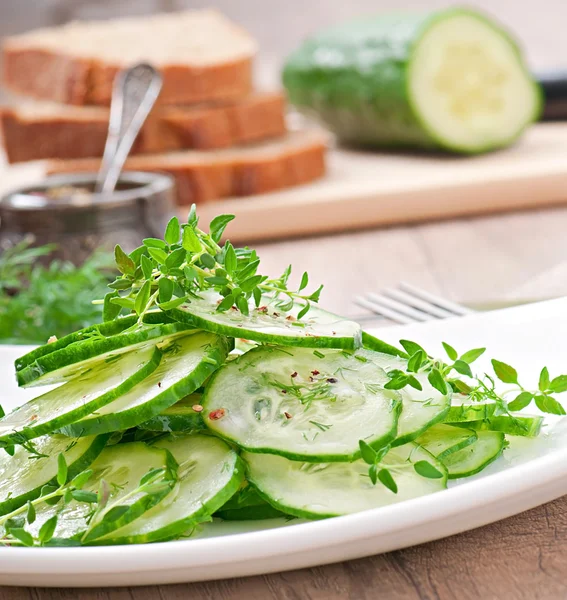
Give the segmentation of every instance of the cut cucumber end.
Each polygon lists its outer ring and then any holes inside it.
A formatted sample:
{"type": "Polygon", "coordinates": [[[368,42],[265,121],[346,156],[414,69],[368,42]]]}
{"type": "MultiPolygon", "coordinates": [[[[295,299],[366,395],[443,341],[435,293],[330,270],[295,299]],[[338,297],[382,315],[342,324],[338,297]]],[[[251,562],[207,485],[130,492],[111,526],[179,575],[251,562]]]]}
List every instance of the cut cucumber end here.
{"type": "Polygon", "coordinates": [[[541,109],[541,92],[526,68],[518,47],[508,34],[481,15],[470,11],[454,9],[439,13],[431,19],[414,46],[408,81],[408,93],[415,110],[423,125],[443,149],[467,153],[476,153],[508,145],[519,136],[526,126],[537,118],[541,109]]]}

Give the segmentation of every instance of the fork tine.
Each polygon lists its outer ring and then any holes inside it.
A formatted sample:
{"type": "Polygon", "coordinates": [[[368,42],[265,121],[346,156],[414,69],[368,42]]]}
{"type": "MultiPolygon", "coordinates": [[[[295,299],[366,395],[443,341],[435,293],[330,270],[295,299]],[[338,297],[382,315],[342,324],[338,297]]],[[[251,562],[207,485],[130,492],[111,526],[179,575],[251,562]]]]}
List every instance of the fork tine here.
{"type": "Polygon", "coordinates": [[[410,318],[414,321],[422,322],[434,318],[430,315],[398,301],[373,293],[368,293],[366,296],[367,300],[381,308],[385,307],[389,309],[394,310],[410,318]]]}
{"type": "Polygon", "coordinates": [[[362,297],[358,296],[354,298],[354,302],[358,305],[380,315],[384,316],[393,321],[402,324],[408,324],[413,323],[416,321],[386,307],[378,307],[377,305],[362,297]]]}
{"type": "Polygon", "coordinates": [[[435,295],[415,287],[412,285],[402,281],[399,286],[401,290],[410,294],[420,299],[433,304],[446,310],[456,315],[462,316],[474,313],[474,311],[435,295]]]}
{"type": "Polygon", "coordinates": [[[382,294],[395,300],[398,300],[404,303],[436,317],[443,319],[453,317],[456,315],[455,314],[434,304],[425,301],[399,289],[391,288],[383,290],[382,294]]]}

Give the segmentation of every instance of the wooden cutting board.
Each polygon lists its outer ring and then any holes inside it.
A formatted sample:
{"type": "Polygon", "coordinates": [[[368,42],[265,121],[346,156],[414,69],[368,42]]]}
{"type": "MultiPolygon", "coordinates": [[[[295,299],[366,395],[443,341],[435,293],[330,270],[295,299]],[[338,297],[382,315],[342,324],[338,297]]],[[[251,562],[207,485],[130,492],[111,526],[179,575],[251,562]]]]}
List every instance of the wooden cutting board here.
{"type": "MultiPolygon", "coordinates": [[[[328,175],[314,183],[274,193],[244,198],[234,198],[203,204],[198,210],[203,223],[222,213],[233,213],[238,217],[230,226],[230,238],[235,241],[253,241],[332,232],[477,214],[567,203],[567,123],[536,124],[513,148],[476,157],[458,157],[423,154],[330,150],[328,156],[328,175]]],[[[39,179],[44,171],[41,163],[7,167],[0,179],[0,192],[39,179]]],[[[180,213],[183,218],[187,211],[183,209],[180,213]]]]}

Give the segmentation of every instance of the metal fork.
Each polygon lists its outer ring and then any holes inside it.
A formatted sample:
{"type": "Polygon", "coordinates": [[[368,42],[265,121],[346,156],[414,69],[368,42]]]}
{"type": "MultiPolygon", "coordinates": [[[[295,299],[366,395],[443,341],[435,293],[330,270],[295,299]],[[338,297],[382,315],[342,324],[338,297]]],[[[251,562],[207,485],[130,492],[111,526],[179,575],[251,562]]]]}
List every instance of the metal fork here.
{"type": "Polygon", "coordinates": [[[353,299],[356,304],[392,321],[403,324],[464,316],[473,313],[473,310],[430,293],[407,283],[402,282],[395,288],[388,288],[378,294],[370,292],[362,296],[358,296],[353,299]]]}

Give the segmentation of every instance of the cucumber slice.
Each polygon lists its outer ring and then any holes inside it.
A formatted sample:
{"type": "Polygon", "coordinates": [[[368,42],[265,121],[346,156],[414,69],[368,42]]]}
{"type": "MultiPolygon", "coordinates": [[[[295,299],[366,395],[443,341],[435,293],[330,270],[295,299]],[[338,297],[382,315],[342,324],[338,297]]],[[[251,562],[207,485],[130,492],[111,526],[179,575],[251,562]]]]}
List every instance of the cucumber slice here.
{"type": "Polygon", "coordinates": [[[136,493],[141,480],[150,470],[175,467],[170,456],[165,450],[150,447],[140,441],[107,447],[90,467],[94,473],[83,489],[96,492],[102,479],[108,484],[109,496],[106,512],[112,507],[118,505],[127,507],[127,511],[116,519],[105,519],[103,514],[93,523],[89,523],[89,517],[93,505],[73,500],[65,506],[56,505],[52,506],[41,504],[36,509],[36,521],[26,528],[36,537],[43,523],[56,514],[59,516],[54,538],[61,540],[91,541],[115,531],[141,516],[166,497],[173,490],[173,483],[157,493],[150,494],[136,493]]]}
{"type": "Polygon", "coordinates": [[[464,426],[477,431],[499,431],[509,435],[527,437],[537,437],[540,433],[544,418],[541,416],[511,414],[494,416],[488,419],[480,421],[474,421],[467,423],[455,423],[456,426],[464,426]]]}
{"type": "MultiPolygon", "coordinates": [[[[147,323],[133,330],[123,326],[127,323],[131,327],[135,320],[129,318],[117,321],[118,325],[104,324],[86,329],[61,339],[53,344],[54,350],[50,349],[51,343],[43,346],[22,357],[16,361],[16,373],[18,385],[26,387],[59,383],[83,373],[92,368],[99,362],[113,358],[121,353],[130,351],[150,343],[154,345],[174,336],[187,335],[192,328],[183,323],[147,323]],[[70,339],[70,343],[63,342],[70,339]]],[[[159,315],[153,315],[152,320],[157,319],[159,315]]]]}
{"type": "Polygon", "coordinates": [[[131,390],[135,385],[143,380],[157,368],[163,354],[154,347],[149,346],[117,356],[110,362],[105,361],[99,362],[90,370],[63,385],[32,400],[0,419],[0,443],[17,443],[24,439],[31,439],[54,431],[79,420],[131,390]]]}
{"type": "Polygon", "coordinates": [[[245,487],[243,487],[218,510],[214,516],[227,521],[263,520],[267,519],[287,517],[288,515],[273,507],[260,496],[255,487],[245,482],[245,487]]]}
{"type": "Polygon", "coordinates": [[[205,332],[197,332],[187,336],[167,341],[161,349],[164,355],[159,366],[146,378],[127,393],[99,409],[90,416],[62,428],[62,432],[72,437],[124,430],[138,425],[159,414],[185,396],[194,392],[225,360],[232,346],[229,339],[205,332]]]}
{"type": "Polygon", "coordinates": [[[400,392],[383,389],[383,384],[389,380],[384,370],[371,357],[387,356],[363,350],[352,353],[346,351],[264,346],[250,351],[223,366],[211,380],[205,391],[203,400],[205,424],[216,434],[251,452],[274,453],[293,459],[320,462],[353,460],[360,455],[359,440],[363,439],[372,446],[381,447],[395,439],[400,406],[400,392]]]}
{"type": "Polygon", "coordinates": [[[486,431],[477,431],[477,440],[472,444],[445,457],[442,461],[448,472],[449,479],[453,479],[471,476],[481,471],[499,457],[504,449],[506,444],[504,434],[500,432],[486,431]]]}
{"type": "Polygon", "coordinates": [[[395,347],[364,331],[362,331],[362,336],[361,338],[363,347],[370,350],[404,358],[408,358],[408,355],[402,350],[395,347]]]}
{"type": "Polygon", "coordinates": [[[498,405],[494,402],[473,402],[467,401],[467,396],[457,395],[453,395],[451,406],[443,421],[450,423],[484,420],[493,416],[498,405]]]}
{"type": "Polygon", "coordinates": [[[299,517],[314,519],[344,515],[387,505],[435,492],[446,488],[446,472],[441,462],[414,442],[391,449],[381,462],[390,472],[398,487],[398,493],[394,493],[380,483],[373,485],[368,476],[368,464],[361,460],[348,463],[337,463],[317,464],[300,462],[269,454],[243,453],[242,457],[248,465],[248,479],[271,505],[284,512],[299,517]],[[413,466],[420,461],[427,461],[444,475],[440,479],[430,479],[420,476],[413,466]]]}
{"type": "Polygon", "coordinates": [[[277,307],[277,301],[270,298],[263,298],[260,308],[250,307],[250,315],[246,316],[236,309],[225,312],[219,312],[215,309],[223,297],[213,291],[206,291],[192,301],[166,313],[174,319],[208,331],[235,338],[244,338],[252,341],[299,347],[324,347],[354,349],[361,345],[361,330],[358,324],[327,312],[314,305],[299,322],[296,317],[303,306],[297,304],[289,311],[283,311],[277,307]]]}
{"type": "Polygon", "coordinates": [[[102,436],[83,438],[75,441],[60,435],[41,437],[34,441],[36,451],[47,456],[38,458],[31,458],[30,454],[21,446],[16,446],[13,457],[0,450],[0,480],[2,484],[0,490],[0,515],[9,513],[23,505],[28,501],[39,497],[43,486],[49,484],[57,485],[56,478],[58,467],[58,455],[63,452],[68,466],[68,475],[70,479],[88,467],[104,449],[108,436],[102,436]]]}
{"type": "Polygon", "coordinates": [[[194,393],[182,399],[153,418],[139,425],[137,429],[153,432],[176,433],[186,433],[205,429],[201,411],[195,410],[194,407],[201,407],[202,399],[202,394],[194,393]]]}
{"type": "Polygon", "coordinates": [[[321,120],[344,142],[372,146],[440,149],[463,153],[477,153],[509,145],[518,137],[528,124],[536,120],[541,110],[541,92],[531,77],[517,45],[503,29],[486,17],[471,10],[452,8],[423,14],[394,13],[347,23],[320,33],[305,42],[288,60],[283,73],[283,81],[293,104],[321,120]]]}
{"type": "Polygon", "coordinates": [[[199,523],[210,519],[211,515],[236,493],[243,481],[245,468],[237,454],[223,441],[208,435],[198,434],[175,436],[169,436],[158,441],[154,446],[165,449],[171,453],[179,465],[177,483],[173,493],[148,512],[125,527],[116,531],[111,535],[100,539],[98,543],[113,544],[122,544],[145,543],[178,537],[199,523]]]}
{"type": "Polygon", "coordinates": [[[422,434],[416,441],[419,444],[440,460],[444,460],[447,456],[468,446],[477,440],[477,435],[475,431],[467,429],[453,427],[449,425],[441,424],[437,424],[432,427],[422,434]]]}

